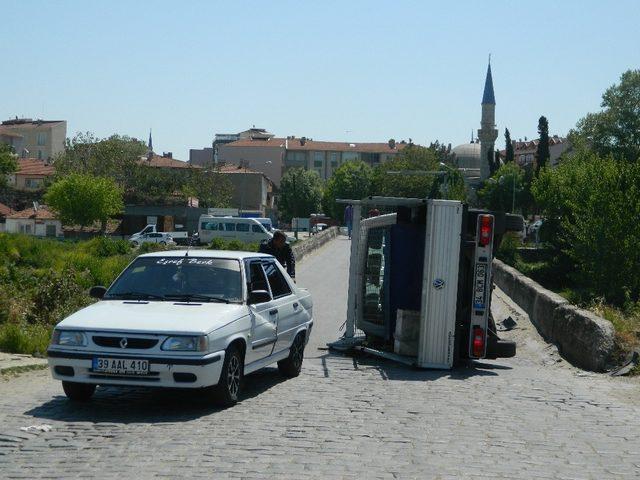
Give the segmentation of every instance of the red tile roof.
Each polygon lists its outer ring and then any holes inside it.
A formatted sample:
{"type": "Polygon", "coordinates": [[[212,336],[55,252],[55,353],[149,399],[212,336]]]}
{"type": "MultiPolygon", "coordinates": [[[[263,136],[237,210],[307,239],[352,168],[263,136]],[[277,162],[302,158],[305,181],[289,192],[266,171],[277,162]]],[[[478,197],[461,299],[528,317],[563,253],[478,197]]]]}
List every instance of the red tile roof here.
{"type": "Polygon", "coordinates": [[[50,176],[54,174],[55,170],[54,166],[52,164],[33,158],[25,158],[17,160],[18,164],[18,170],[15,175],[47,176],[50,176]]]}
{"type": "Polygon", "coordinates": [[[284,148],[286,140],[285,138],[272,137],[268,139],[254,139],[250,138],[242,139],[236,141],[221,145],[220,148],[233,147],[265,147],[284,148]]]}
{"type": "Polygon", "coordinates": [[[141,158],[140,164],[147,165],[152,167],[161,168],[175,168],[179,169],[200,168],[202,167],[195,165],[193,165],[187,162],[172,158],[155,155],[153,155],[150,160],[145,157],[141,158]]]}
{"type": "Polygon", "coordinates": [[[362,143],[340,142],[317,141],[298,138],[277,138],[275,137],[268,140],[250,139],[243,139],[223,145],[226,147],[267,147],[286,148],[287,150],[306,151],[332,151],[349,152],[347,151],[370,153],[386,153],[393,154],[397,153],[407,145],[396,141],[395,148],[391,148],[388,143],[362,143]]]}
{"type": "Polygon", "coordinates": [[[14,213],[14,211],[9,207],[8,206],[1,203],[0,204],[0,216],[4,216],[5,217],[9,215],[14,213]]]}
{"type": "Polygon", "coordinates": [[[291,150],[318,151],[362,152],[365,153],[383,153],[396,154],[406,146],[406,144],[396,143],[395,148],[391,148],[388,143],[362,143],[340,142],[334,142],[307,140],[302,141],[300,138],[287,140],[286,149],[291,150]]]}
{"type": "Polygon", "coordinates": [[[28,219],[51,220],[56,219],[55,214],[49,210],[46,206],[41,205],[36,212],[33,208],[28,208],[24,210],[16,212],[12,214],[7,216],[6,218],[11,219],[28,219]]]}

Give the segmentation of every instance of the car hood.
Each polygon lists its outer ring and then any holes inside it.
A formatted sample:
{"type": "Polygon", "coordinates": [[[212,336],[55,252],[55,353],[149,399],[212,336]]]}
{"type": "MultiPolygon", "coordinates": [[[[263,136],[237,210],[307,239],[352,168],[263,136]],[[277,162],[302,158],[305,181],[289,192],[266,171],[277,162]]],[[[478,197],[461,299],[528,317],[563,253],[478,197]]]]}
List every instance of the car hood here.
{"type": "Polygon", "coordinates": [[[250,313],[247,306],[238,304],[156,301],[142,301],[102,300],[71,315],[58,324],[58,327],[66,329],[78,329],[96,331],[111,331],[139,333],[206,334],[250,313]]]}

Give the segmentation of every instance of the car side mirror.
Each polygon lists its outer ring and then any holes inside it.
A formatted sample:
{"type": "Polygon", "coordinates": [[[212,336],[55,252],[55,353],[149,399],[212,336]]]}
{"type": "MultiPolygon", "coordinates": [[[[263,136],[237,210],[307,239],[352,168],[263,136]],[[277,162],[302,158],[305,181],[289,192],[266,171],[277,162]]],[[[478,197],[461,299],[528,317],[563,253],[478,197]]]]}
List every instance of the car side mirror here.
{"type": "Polygon", "coordinates": [[[271,300],[271,296],[269,292],[265,290],[255,290],[250,292],[247,303],[251,305],[252,304],[256,304],[268,302],[271,300]]]}
{"type": "Polygon", "coordinates": [[[89,291],[89,293],[90,297],[94,298],[101,299],[103,298],[107,290],[107,288],[103,286],[93,286],[89,291]]]}

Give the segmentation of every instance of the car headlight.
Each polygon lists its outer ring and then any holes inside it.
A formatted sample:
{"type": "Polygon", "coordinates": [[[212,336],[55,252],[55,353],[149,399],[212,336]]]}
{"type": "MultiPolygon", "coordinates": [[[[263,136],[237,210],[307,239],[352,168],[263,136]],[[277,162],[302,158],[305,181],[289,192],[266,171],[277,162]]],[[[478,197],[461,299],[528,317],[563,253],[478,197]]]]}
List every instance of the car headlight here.
{"type": "Polygon", "coordinates": [[[52,342],[53,345],[68,346],[87,346],[87,338],[84,333],[80,331],[62,330],[55,330],[53,335],[52,342]]]}
{"type": "Polygon", "coordinates": [[[206,351],[208,346],[208,340],[206,336],[177,336],[173,337],[168,337],[163,343],[161,347],[162,350],[177,351],[206,351]]]}

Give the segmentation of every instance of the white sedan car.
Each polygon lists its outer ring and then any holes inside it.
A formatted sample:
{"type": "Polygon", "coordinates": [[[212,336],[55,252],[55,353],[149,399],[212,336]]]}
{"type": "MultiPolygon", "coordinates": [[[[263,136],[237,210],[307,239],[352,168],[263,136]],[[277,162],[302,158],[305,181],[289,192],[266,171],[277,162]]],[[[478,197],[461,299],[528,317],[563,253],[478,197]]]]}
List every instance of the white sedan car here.
{"type": "Polygon", "coordinates": [[[138,246],[144,243],[156,243],[162,245],[167,245],[172,246],[176,244],[172,237],[169,233],[163,232],[150,232],[152,233],[136,234],[132,235],[129,239],[130,243],[134,246],[138,246]]]}
{"type": "Polygon", "coordinates": [[[308,291],[297,286],[273,256],[255,253],[204,250],[155,252],[139,256],[125,269],[109,288],[92,287],[90,294],[101,300],[65,318],[56,326],[48,352],[49,364],[53,377],[61,381],[65,393],[71,400],[82,401],[90,399],[98,385],[146,386],[199,389],[224,406],[231,406],[238,400],[244,375],[276,362],[281,373],[289,377],[297,376],[301,369],[304,351],[313,325],[311,296],[308,291]]]}

